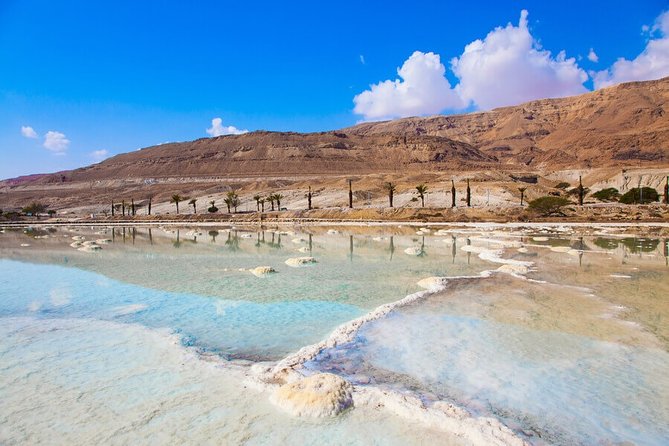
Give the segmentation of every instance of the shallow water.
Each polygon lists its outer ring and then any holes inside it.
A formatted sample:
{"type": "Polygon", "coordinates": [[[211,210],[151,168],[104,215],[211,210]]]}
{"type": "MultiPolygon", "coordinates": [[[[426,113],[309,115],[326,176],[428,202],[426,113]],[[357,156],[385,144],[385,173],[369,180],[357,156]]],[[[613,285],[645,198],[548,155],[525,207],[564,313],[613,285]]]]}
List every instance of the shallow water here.
{"type": "Polygon", "coordinates": [[[450,280],[445,289],[362,326],[351,342],[325,350],[307,364],[304,373],[331,370],[361,387],[373,386],[419,397],[429,408],[437,399],[457,404],[474,417],[491,416],[505,423],[519,436],[535,444],[606,444],[626,441],[638,444],[661,444],[669,435],[669,273],[667,240],[623,234],[621,229],[593,229],[581,238],[568,229],[419,231],[415,228],[340,228],[338,232],[321,229],[261,232],[219,229],[75,228],[6,230],[0,236],[0,399],[11,402],[0,407],[0,439],[4,444],[54,442],[47,433],[56,429],[65,442],[125,443],[129,442],[198,443],[214,437],[224,443],[276,444],[270,434],[302,444],[380,444],[463,443],[457,438],[411,419],[399,419],[387,409],[361,406],[333,420],[319,421],[291,418],[269,404],[264,391],[244,387],[250,364],[260,361],[276,361],[297,350],[325,339],[336,326],[421,289],[416,282],[430,276],[475,276],[509,262],[514,268],[487,277],[450,280]],[[69,246],[73,237],[113,240],[97,252],[82,252],[69,246]],[[285,264],[286,259],[312,255],[318,262],[298,269],[285,264]],[[278,272],[258,278],[247,270],[265,264],[278,272]],[[527,275],[514,267],[531,264],[527,275]]]}

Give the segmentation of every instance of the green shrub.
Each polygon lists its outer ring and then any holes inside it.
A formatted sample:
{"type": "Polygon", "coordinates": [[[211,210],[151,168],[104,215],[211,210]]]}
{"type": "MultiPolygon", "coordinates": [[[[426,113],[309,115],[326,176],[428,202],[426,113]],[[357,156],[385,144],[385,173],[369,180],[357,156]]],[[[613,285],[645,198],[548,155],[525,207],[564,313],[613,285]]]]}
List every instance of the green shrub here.
{"type": "Polygon", "coordinates": [[[559,182],[554,188],[561,189],[565,190],[570,187],[570,183],[566,182],[559,182]]]}
{"type": "Polygon", "coordinates": [[[219,209],[215,206],[212,206],[207,209],[209,213],[214,213],[218,212],[219,209]]]}
{"type": "Polygon", "coordinates": [[[24,214],[37,215],[41,213],[43,213],[47,210],[47,206],[41,203],[36,202],[32,202],[31,204],[23,208],[22,211],[24,214]]]}
{"type": "Polygon", "coordinates": [[[562,208],[572,203],[569,200],[562,197],[544,196],[529,202],[529,209],[538,213],[543,216],[557,215],[564,216],[562,208]]]}
{"type": "Polygon", "coordinates": [[[620,197],[620,202],[626,204],[643,204],[655,202],[659,200],[659,195],[656,190],[650,187],[644,187],[640,188],[634,188],[630,190],[620,197]]]}
{"type": "MultiPolygon", "coordinates": [[[[579,187],[575,187],[567,191],[567,195],[572,196],[578,197],[579,193],[579,187]]],[[[590,189],[586,187],[583,187],[583,193],[584,197],[590,193],[590,189]]]]}
{"type": "Polygon", "coordinates": [[[621,196],[619,192],[616,188],[606,188],[592,194],[592,196],[598,200],[605,202],[617,201],[621,196]]]}

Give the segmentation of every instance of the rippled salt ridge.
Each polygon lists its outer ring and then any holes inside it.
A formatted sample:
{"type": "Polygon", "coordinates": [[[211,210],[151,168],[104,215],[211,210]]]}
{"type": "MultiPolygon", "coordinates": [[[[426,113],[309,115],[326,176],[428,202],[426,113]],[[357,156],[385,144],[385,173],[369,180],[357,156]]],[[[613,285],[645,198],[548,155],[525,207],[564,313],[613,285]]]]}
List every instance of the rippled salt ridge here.
{"type": "MultiPolygon", "coordinates": [[[[600,443],[630,441],[639,444],[660,444],[669,435],[668,324],[667,240],[624,234],[624,230],[591,230],[589,236],[579,237],[568,230],[496,232],[477,229],[417,231],[407,227],[384,230],[343,229],[332,231],[257,232],[185,229],[59,229],[55,231],[6,231],[0,237],[0,327],[3,333],[0,353],[3,364],[0,394],[13,403],[12,410],[0,410],[0,441],[24,442],[57,425],[87,433],[87,428],[106,432],[112,424],[103,412],[96,416],[80,414],[69,421],[44,415],[44,407],[79,404],[72,395],[93,396],[104,382],[118,380],[110,404],[119,404],[133,394],[136,412],[115,409],[120,427],[106,437],[80,436],[105,442],[144,441],[181,412],[181,404],[190,407],[198,435],[217,431],[223,441],[238,442],[240,430],[257,444],[270,442],[264,429],[277,429],[288,437],[330,444],[370,444],[370,438],[357,432],[365,420],[378,422],[373,438],[387,445],[390,431],[401,444],[438,440],[443,443],[470,443],[472,438],[444,436],[439,427],[396,417],[397,411],[373,409],[363,404],[330,422],[315,422],[292,418],[266,404],[267,391],[243,389],[238,398],[206,398],[205,370],[241,389],[250,372],[245,365],[258,361],[276,361],[302,347],[324,340],[336,326],[421,289],[416,283],[428,277],[480,276],[482,270],[496,271],[487,277],[448,280],[444,290],[413,301],[361,326],[348,341],[325,349],[295,371],[306,374],[328,370],[345,377],[361,390],[375,388],[417,398],[426,409],[443,400],[463,408],[473,417],[494,417],[513,429],[518,436],[534,444],[600,443]],[[195,367],[207,356],[191,357],[187,367],[157,372],[166,378],[132,378],[151,353],[91,334],[104,327],[122,338],[130,333],[166,333],[143,349],[174,351],[174,363],[181,362],[178,343],[234,362],[195,367]],[[59,397],[20,399],[42,382],[71,388],[59,397]],[[112,240],[96,252],[85,252],[69,246],[73,237],[112,240]],[[297,268],[285,264],[287,259],[312,255],[318,262],[297,268]],[[247,270],[265,264],[278,272],[257,277],[247,270]],[[213,412],[216,405],[230,416],[200,418],[196,414],[213,412]],[[334,435],[316,440],[311,428],[330,429],[334,435]],[[18,419],[26,412],[40,419],[33,427],[18,419]],[[167,404],[160,392],[188,394],[167,404]],[[66,374],[52,362],[72,363],[77,364],[66,374]],[[143,423],[145,410],[155,410],[158,415],[143,423]],[[229,368],[236,362],[245,367],[238,373],[229,368]],[[92,364],[116,364],[105,371],[92,364]],[[247,417],[253,418],[254,429],[248,430],[247,417]]],[[[184,442],[174,431],[163,438],[184,442]]]]}

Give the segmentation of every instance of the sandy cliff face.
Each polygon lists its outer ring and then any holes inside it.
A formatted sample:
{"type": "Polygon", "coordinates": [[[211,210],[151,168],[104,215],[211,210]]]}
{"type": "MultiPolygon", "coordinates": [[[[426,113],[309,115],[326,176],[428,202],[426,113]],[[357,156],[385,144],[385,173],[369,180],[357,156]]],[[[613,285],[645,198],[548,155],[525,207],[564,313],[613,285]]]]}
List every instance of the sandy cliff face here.
{"type": "Polygon", "coordinates": [[[537,169],[607,167],[630,165],[641,163],[669,163],[669,77],[655,81],[629,83],[570,98],[538,100],[517,106],[497,109],[487,112],[453,116],[438,116],[427,118],[411,118],[380,123],[369,123],[342,130],[358,135],[373,135],[379,133],[415,134],[440,136],[467,143],[503,164],[531,166],[537,169]]]}

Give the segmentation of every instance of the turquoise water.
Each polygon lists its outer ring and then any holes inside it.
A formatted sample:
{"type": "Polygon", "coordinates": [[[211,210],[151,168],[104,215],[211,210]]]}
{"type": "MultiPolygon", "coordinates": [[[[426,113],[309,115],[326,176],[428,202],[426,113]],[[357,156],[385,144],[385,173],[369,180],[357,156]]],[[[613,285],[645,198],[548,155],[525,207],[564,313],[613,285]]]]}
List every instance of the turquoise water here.
{"type": "Polygon", "coordinates": [[[438,401],[454,403],[474,417],[494,416],[531,444],[664,444],[669,435],[669,248],[665,239],[611,233],[580,237],[565,231],[486,231],[479,229],[416,232],[418,228],[351,228],[253,232],[240,230],[69,228],[4,231],[0,238],[0,401],[0,444],[49,443],[203,443],[215,438],[222,443],[274,444],[278,441],[305,444],[460,444],[463,439],[384,410],[361,406],[333,420],[308,420],[287,416],[268,402],[268,395],[245,384],[250,364],[271,364],[304,347],[322,341],[338,326],[421,289],[416,282],[429,276],[472,276],[501,267],[496,255],[514,262],[532,262],[526,278],[498,272],[487,278],[451,279],[446,289],[362,326],[351,342],[326,349],[306,365],[306,373],[331,371],[362,387],[373,386],[419,397],[428,407],[438,401]],[[70,246],[74,238],[112,240],[96,252],[82,252],[70,246]],[[316,263],[294,269],[285,260],[312,255],[316,263]],[[268,265],[277,272],[256,278],[249,269],[268,265]],[[53,441],[52,432],[58,432],[63,441],[53,441]]]}

